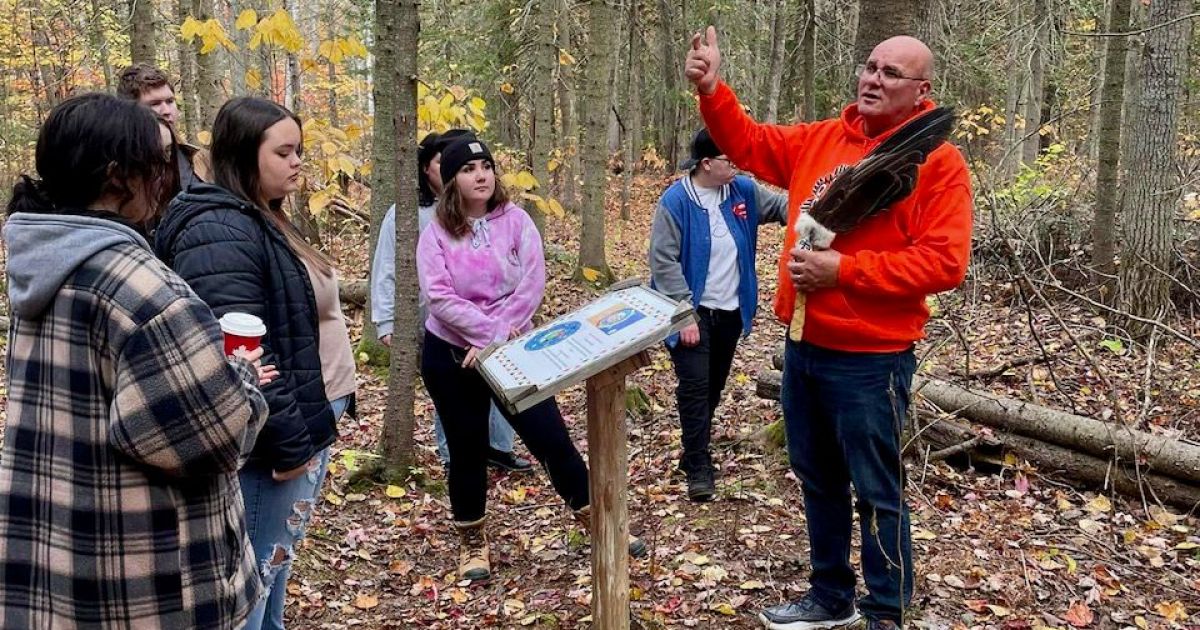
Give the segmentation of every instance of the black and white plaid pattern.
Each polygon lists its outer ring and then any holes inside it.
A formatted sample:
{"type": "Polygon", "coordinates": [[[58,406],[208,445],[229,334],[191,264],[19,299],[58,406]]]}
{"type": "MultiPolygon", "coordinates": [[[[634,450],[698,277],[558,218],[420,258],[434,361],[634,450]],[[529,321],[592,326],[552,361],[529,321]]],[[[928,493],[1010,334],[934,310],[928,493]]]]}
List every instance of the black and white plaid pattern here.
{"type": "Polygon", "coordinates": [[[0,457],[0,626],[7,628],[237,628],[244,621],[261,588],[248,538],[236,472],[250,450],[267,410],[253,367],[244,361],[224,358],[220,329],[211,311],[180,278],[143,248],[131,243],[106,249],[88,259],[65,282],[46,312],[37,319],[13,318],[9,339],[7,425],[0,457]]]}

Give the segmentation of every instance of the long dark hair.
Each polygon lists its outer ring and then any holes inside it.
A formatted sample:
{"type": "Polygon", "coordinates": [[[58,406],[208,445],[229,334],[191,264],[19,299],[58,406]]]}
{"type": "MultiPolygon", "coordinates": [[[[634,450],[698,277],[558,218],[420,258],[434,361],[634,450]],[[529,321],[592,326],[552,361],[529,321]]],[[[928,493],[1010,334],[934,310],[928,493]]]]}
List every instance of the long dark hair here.
{"type": "Polygon", "coordinates": [[[329,275],[333,267],[331,260],[305,240],[283,211],[282,199],[261,200],[258,154],[268,128],[281,121],[290,118],[302,129],[301,119],[288,109],[272,101],[254,97],[239,97],[227,101],[220,109],[214,121],[212,132],[211,157],[215,184],[226,189],[259,209],[265,218],[284,234],[292,251],[325,275],[329,275]]]}
{"type": "MultiPolygon", "coordinates": [[[[458,238],[464,237],[470,230],[470,226],[466,218],[465,209],[457,185],[455,177],[445,184],[442,196],[440,197],[436,213],[437,218],[441,224],[453,237],[458,238]]],[[[497,171],[494,178],[495,186],[494,191],[487,203],[487,213],[509,202],[509,197],[501,182],[497,171]]]]}
{"type": "Polygon", "coordinates": [[[48,214],[97,214],[88,207],[105,196],[116,195],[118,200],[117,217],[140,227],[154,219],[160,207],[162,179],[168,168],[162,148],[157,118],[151,110],[134,102],[99,93],[90,93],[67,99],[53,109],[40,129],[35,154],[36,169],[41,181],[25,175],[16,183],[6,213],[26,212],[48,214]],[[139,187],[148,207],[131,209],[126,206],[139,195],[135,187],[139,187]]]}

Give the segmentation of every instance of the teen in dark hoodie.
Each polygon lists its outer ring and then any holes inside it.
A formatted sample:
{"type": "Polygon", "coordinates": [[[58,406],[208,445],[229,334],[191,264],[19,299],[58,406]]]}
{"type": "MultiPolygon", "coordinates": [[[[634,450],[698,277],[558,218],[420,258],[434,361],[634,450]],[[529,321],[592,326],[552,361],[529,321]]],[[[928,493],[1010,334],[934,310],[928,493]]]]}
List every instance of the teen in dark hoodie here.
{"type": "Polygon", "coordinates": [[[167,166],[154,114],[143,106],[100,93],[65,100],[52,111],[39,134],[36,158],[39,181],[24,176],[13,191],[3,235],[10,254],[6,271],[13,316],[9,338],[7,419],[0,462],[0,627],[239,628],[258,597],[260,587],[245,530],[236,474],[268,411],[257,385],[270,379],[269,369],[255,374],[256,352],[226,359],[220,329],[211,311],[179,277],[153,256],[140,228],[156,215],[167,166]]]}
{"type": "Polygon", "coordinates": [[[271,413],[240,476],[248,527],[268,595],[247,621],[247,629],[282,628],[285,588],[296,544],[303,537],[324,479],[331,445],[337,438],[336,421],[352,405],[355,388],[355,365],[345,322],[339,303],[336,274],[330,260],[306,242],[281,210],[284,197],[298,189],[303,141],[299,118],[280,105],[264,99],[243,97],[226,102],[215,118],[211,150],[214,184],[197,183],[175,198],[156,234],[156,253],[194,288],[218,315],[237,310],[261,317],[266,326],[264,361],[279,366],[280,382],[265,392],[271,413]]]}

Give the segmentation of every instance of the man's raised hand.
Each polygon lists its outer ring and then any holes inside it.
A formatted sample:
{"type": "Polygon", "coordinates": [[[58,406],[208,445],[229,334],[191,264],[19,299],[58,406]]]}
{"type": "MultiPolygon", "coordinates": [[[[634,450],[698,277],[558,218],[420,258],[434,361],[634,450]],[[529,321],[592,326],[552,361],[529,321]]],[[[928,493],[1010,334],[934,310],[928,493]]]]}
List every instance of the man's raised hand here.
{"type": "Polygon", "coordinates": [[[699,33],[694,34],[685,64],[685,75],[696,87],[701,94],[708,95],[715,91],[719,80],[719,71],[721,60],[715,27],[709,26],[703,34],[699,33]]]}

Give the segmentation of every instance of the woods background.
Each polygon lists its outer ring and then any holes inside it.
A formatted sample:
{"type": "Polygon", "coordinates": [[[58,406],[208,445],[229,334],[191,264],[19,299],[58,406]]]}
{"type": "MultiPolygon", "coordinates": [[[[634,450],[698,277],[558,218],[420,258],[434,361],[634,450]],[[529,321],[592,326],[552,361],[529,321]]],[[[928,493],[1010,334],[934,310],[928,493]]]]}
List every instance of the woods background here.
{"type": "MultiPolygon", "coordinates": [[[[497,478],[491,499],[506,528],[498,536],[503,578],[485,589],[454,584],[442,471],[431,454],[428,399],[418,390],[413,349],[404,343],[390,356],[374,343],[361,285],[376,238],[398,238],[398,277],[414,308],[402,309],[397,337],[415,338],[415,213],[398,212],[398,234],[378,235],[377,226],[388,205],[415,209],[415,140],[426,131],[469,126],[498,148],[505,183],[543,228],[550,278],[542,320],[578,305],[616,278],[644,275],[651,210],[701,121],[681,64],[692,32],[710,23],[721,33],[723,76],[758,120],[788,122],[833,117],[855,95],[853,69],[879,40],[902,32],[920,37],[936,54],[933,98],[961,114],[954,138],[970,162],[977,200],[971,274],[961,290],[931,299],[930,339],[921,345],[922,375],[934,383],[912,414],[910,489],[918,551],[918,627],[1185,627],[1200,620],[1200,542],[1192,513],[1200,496],[1200,318],[1200,95],[1194,3],[1183,0],[906,0],[532,1],[264,0],[0,0],[0,199],[19,173],[31,172],[37,127],[56,102],[84,90],[114,90],[120,69],[135,60],[160,65],[175,81],[185,139],[204,146],[216,110],[231,95],[256,94],[284,103],[304,118],[306,183],[292,214],[308,238],[335,256],[345,283],[343,297],[360,351],[362,416],[345,427],[325,506],[289,591],[296,627],[574,627],[587,619],[586,557],[543,479],[497,478]],[[987,422],[969,391],[1021,405],[1009,415],[1071,432],[1065,440],[1032,426],[987,422]],[[1101,423],[1094,441],[1078,437],[1084,419],[1101,423]],[[1155,461],[1165,448],[1178,455],[1179,469],[1155,461]]],[[[771,366],[782,332],[761,312],[757,331],[740,352],[718,428],[724,463],[723,501],[702,508],[687,504],[667,471],[678,442],[670,370],[664,353],[638,377],[632,400],[634,522],[657,547],[650,561],[635,566],[635,615],[647,626],[754,627],[753,610],[801,591],[805,570],[798,493],[772,436],[771,366]]],[[[758,259],[764,304],[772,295],[779,236],[766,236],[758,259]]],[[[582,424],[582,402],[576,390],[561,399],[568,418],[582,424]]]]}

